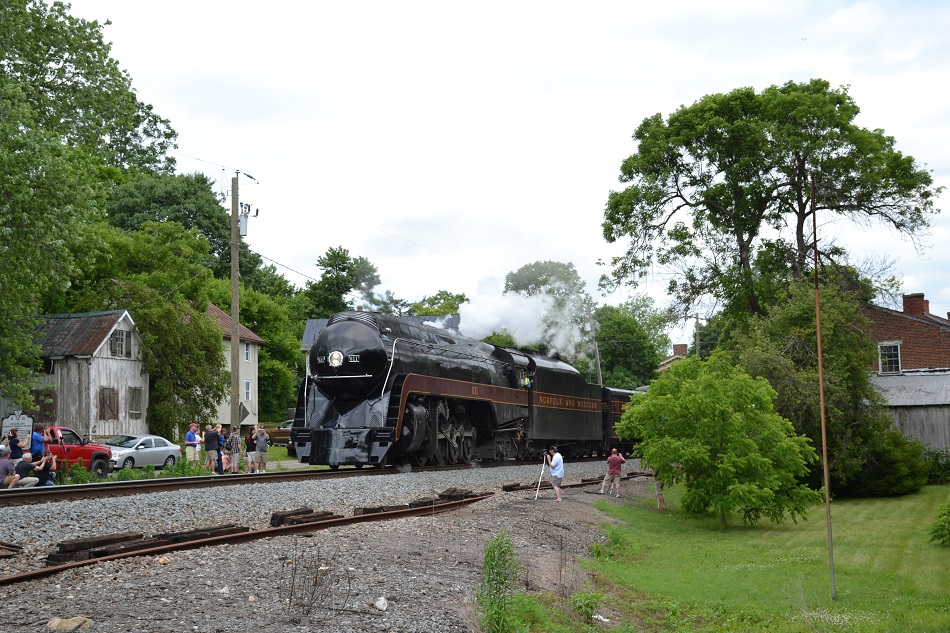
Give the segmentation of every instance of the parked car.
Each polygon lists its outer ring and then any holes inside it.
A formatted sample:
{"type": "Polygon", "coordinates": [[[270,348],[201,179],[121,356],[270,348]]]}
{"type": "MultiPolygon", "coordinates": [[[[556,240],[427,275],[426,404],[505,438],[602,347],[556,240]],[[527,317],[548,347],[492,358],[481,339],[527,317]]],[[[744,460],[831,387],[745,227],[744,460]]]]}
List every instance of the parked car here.
{"type": "Polygon", "coordinates": [[[104,443],[111,448],[112,454],[111,463],[114,469],[138,467],[149,465],[164,467],[172,466],[181,459],[181,447],[159,436],[146,434],[122,434],[111,437],[104,443]]]}
{"type": "Polygon", "coordinates": [[[290,431],[293,424],[293,420],[289,420],[273,428],[264,428],[270,438],[267,442],[271,445],[286,446],[290,440],[290,431]]]}
{"type": "Polygon", "coordinates": [[[78,462],[82,463],[89,471],[103,477],[112,471],[111,459],[112,454],[109,446],[87,441],[71,428],[60,426],[48,426],[52,441],[47,444],[46,448],[57,457],[61,467],[78,462]]]}

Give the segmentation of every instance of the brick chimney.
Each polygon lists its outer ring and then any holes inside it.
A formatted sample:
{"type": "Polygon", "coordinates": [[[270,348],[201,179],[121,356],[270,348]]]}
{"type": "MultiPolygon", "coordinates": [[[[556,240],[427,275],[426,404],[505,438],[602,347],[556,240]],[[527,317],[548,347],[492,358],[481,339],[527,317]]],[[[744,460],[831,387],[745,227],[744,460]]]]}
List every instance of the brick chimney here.
{"type": "Polygon", "coordinates": [[[924,293],[903,294],[903,313],[915,316],[922,316],[929,311],[929,301],[924,298],[925,297],[924,293]]]}
{"type": "Polygon", "coordinates": [[[688,352],[688,348],[687,344],[673,344],[673,356],[686,356],[688,352]]]}

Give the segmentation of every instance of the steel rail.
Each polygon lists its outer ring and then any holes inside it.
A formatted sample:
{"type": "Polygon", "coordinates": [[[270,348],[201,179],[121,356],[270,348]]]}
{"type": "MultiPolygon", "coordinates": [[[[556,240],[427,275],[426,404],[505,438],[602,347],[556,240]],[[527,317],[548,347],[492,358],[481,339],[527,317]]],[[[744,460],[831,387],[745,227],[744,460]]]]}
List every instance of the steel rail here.
{"type": "MultiPolygon", "coordinates": [[[[261,483],[288,482],[316,479],[325,479],[394,474],[398,472],[395,467],[383,468],[334,470],[291,470],[268,473],[235,474],[204,476],[161,478],[142,480],[6,489],[0,490],[0,507],[81,499],[131,495],[175,490],[261,483]]],[[[470,464],[415,468],[413,472],[424,472],[471,469],[470,464]]]]}
{"type": "Polygon", "coordinates": [[[385,512],[349,516],[312,523],[289,525],[199,539],[180,543],[168,544],[140,550],[119,553],[82,561],[75,561],[0,577],[0,586],[8,585],[48,577],[62,572],[103,562],[139,556],[148,556],[183,550],[229,544],[239,544],[261,539],[322,530],[327,528],[345,526],[361,523],[438,514],[457,509],[466,505],[491,497],[494,493],[467,498],[462,500],[385,512]]]}

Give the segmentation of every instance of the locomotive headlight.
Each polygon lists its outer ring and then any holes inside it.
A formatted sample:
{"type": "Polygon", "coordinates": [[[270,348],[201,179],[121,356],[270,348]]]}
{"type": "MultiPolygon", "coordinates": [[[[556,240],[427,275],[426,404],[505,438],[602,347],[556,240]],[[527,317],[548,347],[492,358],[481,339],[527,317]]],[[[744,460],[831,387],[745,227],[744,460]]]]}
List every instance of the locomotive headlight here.
{"type": "Polygon", "coordinates": [[[343,362],[344,356],[342,352],[338,351],[334,351],[329,354],[328,359],[328,364],[332,367],[336,368],[341,366],[343,362]]]}

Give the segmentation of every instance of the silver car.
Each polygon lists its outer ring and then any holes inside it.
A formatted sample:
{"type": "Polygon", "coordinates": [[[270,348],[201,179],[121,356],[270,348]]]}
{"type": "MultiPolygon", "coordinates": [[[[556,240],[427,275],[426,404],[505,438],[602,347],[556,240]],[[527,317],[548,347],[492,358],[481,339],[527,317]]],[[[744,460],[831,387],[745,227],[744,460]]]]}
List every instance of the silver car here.
{"type": "Polygon", "coordinates": [[[149,465],[161,467],[172,466],[181,459],[181,447],[159,436],[146,434],[123,434],[114,436],[104,442],[110,447],[112,454],[111,463],[114,469],[138,467],[149,465]]]}

